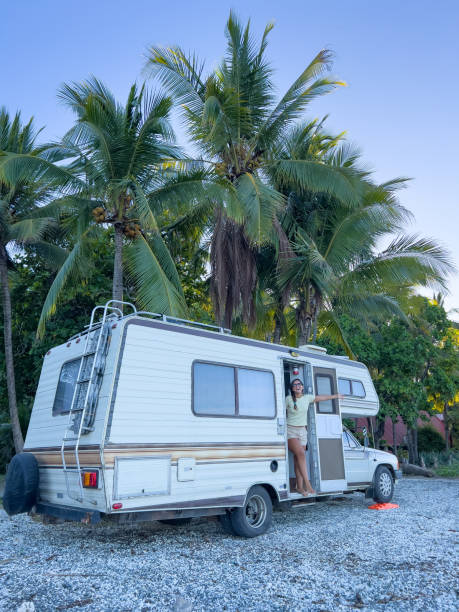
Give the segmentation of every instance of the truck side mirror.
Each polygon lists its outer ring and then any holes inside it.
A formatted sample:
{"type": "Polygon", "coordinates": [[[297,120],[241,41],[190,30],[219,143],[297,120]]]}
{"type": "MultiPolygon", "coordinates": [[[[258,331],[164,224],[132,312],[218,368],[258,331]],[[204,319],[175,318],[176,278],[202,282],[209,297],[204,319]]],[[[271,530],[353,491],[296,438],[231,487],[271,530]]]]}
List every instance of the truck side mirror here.
{"type": "Polygon", "coordinates": [[[364,446],[365,448],[369,446],[369,441],[366,427],[364,427],[362,431],[364,438],[364,446]]]}

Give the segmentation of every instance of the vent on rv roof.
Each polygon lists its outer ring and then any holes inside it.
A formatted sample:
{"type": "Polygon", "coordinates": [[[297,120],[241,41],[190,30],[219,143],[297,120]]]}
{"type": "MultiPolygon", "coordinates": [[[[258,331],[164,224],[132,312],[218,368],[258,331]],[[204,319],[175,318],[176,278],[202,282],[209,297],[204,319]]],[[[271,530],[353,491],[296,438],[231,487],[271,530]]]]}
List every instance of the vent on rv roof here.
{"type": "Polygon", "coordinates": [[[328,353],[326,348],[311,344],[305,344],[307,345],[303,345],[299,346],[299,350],[307,351],[312,352],[310,351],[326,354],[324,353],[328,353]]]}

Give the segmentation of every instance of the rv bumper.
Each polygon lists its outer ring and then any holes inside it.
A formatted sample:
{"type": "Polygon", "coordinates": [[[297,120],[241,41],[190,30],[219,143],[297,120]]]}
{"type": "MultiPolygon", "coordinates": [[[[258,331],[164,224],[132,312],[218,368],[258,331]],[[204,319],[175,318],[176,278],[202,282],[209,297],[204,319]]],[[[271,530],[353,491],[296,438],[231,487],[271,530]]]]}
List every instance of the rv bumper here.
{"type": "Polygon", "coordinates": [[[35,513],[70,521],[82,522],[88,524],[94,524],[100,522],[101,518],[101,514],[99,511],[84,509],[80,509],[64,506],[60,506],[37,502],[35,509],[35,513]]]}
{"type": "Polygon", "coordinates": [[[402,470],[400,469],[396,470],[394,470],[395,479],[401,479],[402,477],[402,470]]]}

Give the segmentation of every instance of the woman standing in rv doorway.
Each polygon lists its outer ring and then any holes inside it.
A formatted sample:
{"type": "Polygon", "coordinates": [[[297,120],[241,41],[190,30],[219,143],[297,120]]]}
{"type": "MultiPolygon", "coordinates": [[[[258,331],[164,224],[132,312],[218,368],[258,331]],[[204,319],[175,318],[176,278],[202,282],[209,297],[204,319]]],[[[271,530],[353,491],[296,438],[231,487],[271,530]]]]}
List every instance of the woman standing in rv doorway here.
{"type": "Polygon", "coordinates": [[[290,388],[290,394],[286,399],[288,448],[293,453],[294,459],[294,467],[296,479],[296,491],[306,497],[315,494],[308,477],[305,456],[305,451],[307,447],[307,411],[310,403],[343,398],[341,394],[315,396],[311,394],[304,394],[304,387],[302,381],[298,378],[291,381],[290,388]]]}

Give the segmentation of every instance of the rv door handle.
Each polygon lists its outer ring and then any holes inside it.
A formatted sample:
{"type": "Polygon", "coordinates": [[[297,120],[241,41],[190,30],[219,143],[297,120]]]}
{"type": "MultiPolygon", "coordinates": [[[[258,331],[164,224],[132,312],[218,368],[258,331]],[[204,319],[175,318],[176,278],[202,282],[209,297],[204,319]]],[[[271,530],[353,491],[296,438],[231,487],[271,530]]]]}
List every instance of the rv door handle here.
{"type": "Polygon", "coordinates": [[[285,418],[281,417],[277,419],[277,433],[280,435],[284,435],[285,433],[285,418]]]}

